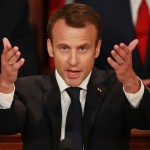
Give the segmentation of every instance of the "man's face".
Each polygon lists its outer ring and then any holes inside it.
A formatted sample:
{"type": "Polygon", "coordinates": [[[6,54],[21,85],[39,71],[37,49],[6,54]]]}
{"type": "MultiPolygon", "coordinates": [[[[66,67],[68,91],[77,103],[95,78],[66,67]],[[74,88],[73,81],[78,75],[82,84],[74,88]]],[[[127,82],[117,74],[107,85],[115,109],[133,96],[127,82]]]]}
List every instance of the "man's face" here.
{"type": "Polygon", "coordinates": [[[96,46],[95,43],[97,35],[97,32],[95,26],[91,24],[86,25],[86,27],[82,28],[74,28],[67,25],[63,19],[59,19],[55,24],[52,31],[53,43],[48,39],[47,42],[48,50],[50,57],[54,57],[55,67],[57,70],[59,74],[69,86],[73,86],[74,87],[80,85],[82,82],[88,75],[93,67],[95,58],[98,57],[100,49],[101,42],[100,40],[96,46]]]}

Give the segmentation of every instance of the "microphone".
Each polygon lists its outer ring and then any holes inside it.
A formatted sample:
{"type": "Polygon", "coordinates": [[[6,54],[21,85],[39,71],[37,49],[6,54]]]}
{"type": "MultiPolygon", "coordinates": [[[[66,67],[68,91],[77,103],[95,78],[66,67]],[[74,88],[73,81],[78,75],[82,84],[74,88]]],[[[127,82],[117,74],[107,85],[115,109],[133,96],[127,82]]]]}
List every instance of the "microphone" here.
{"type": "Polygon", "coordinates": [[[75,148],[74,144],[72,140],[68,138],[64,139],[60,142],[58,146],[58,150],[75,150],[75,148]]]}

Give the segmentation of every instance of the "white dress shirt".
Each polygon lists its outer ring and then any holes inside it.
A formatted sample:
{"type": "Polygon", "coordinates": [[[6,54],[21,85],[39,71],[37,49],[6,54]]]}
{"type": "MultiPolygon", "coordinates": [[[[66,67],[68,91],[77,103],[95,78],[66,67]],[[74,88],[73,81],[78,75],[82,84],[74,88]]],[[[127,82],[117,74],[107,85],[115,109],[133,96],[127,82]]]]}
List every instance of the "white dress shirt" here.
{"type": "MultiPolygon", "coordinates": [[[[56,79],[58,83],[59,89],[60,87],[61,96],[61,100],[62,116],[61,133],[61,138],[60,140],[64,139],[65,135],[65,129],[67,113],[69,106],[71,102],[71,100],[69,96],[65,90],[65,89],[69,87],[58,73],[56,69],[56,79]]],[[[144,86],[142,82],[141,81],[141,86],[140,90],[136,93],[134,94],[127,93],[124,91],[127,98],[131,106],[132,106],[136,108],[138,107],[144,92],[144,86]]],[[[13,92],[9,94],[5,94],[0,92],[0,108],[3,109],[9,109],[11,106],[13,100],[14,94],[15,88],[13,92]]],[[[87,86],[91,75],[91,71],[90,73],[87,77],[78,87],[82,88],[82,90],[80,90],[80,100],[82,109],[82,113],[84,113],[84,109],[86,98],[87,90],[87,86]]]]}
{"type": "MultiPolygon", "coordinates": [[[[65,135],[65,128],[66,122],[67,112],[71,102],[71,100],[69,96],[65,90],[66,89],[69,87],[61,77],[58,73],[56,69],[56,78],[58,85],[60,89],[61,95],[61,101],[62,115],[62,119],[61,134],[61,140],[64,139],[65,135]]],[[[91,72],[87,77],[78,87],[80,87],[81,88],[80,93],[80,101],[82,109],[82,114],[84,111],[85,101],[87,90],[87,85],[89,81],[91,74],[91,72]]]]}
{"type": "MultiPolygon", "coordinates": [[[[130,0],[131,14],[134,27],[136,24],[138,12],[140,5],[142,1],[143,0],[130,0]]],[[[146,0],[147,6],[148,4],[149,11],[150,13],[150,0],[146,0]]]]}

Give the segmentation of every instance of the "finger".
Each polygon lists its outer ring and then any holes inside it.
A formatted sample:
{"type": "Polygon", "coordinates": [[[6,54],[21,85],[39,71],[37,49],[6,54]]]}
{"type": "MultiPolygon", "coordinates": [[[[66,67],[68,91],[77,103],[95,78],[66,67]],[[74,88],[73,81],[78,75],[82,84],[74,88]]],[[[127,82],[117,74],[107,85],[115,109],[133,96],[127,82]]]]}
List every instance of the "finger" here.
{"type": "Polygon", "coordinates": [[[127,56],[129,52],[127,51],[129,51],[127,46],[123,43],[119,44],[121,45],[115,45],[114,48],[115,52],[121,57],[118,59],[119,62],[127,59],[127,56]]]}
{"type": "Polygon", "coordinates": [[[12,67],[14,71],[18,71],[25,62],[25,60],[26,59],[22,58],[17,62],[12,66],[12,67]]]}
{"type": "Polygon", "coordinates": [[[127,53],[131,52],[129,50],[129,48],[126,44],[122,43],[119,44],[121,45],[119,45],[122,50],[123,50],[123,52],[127,53]]]}
{"type": "Polygon", "coordinates": [[[121,58],[120,55],[114,50],[112,50],[111,53],[112,56],[115,61],[120,65],[122,64],[123,60],[122,56],[121,58]]]}
{"type": "Polygon", "coordinates": [[[131,57],[132,53],[132,51],[130,51],[128,46],[126,44],[122,43],[120,43],[120,47],[123,51],[124,52],[120,54],[124,61],[126,61],[131,57]]]}
{"type": "Polygon", "coordinates": [[[134,39],[136,40],[131,41],[129,45],[128,46],[130,51],[133,51],[137,45],[138,43],[138,39],[134,39]]]}
{"type": "Polygon", "coordinates": [[[3,38],[3,41],[4,53],[8,51],[10,49],[11,49],[12,46],[11,45],[8,39],[7,38],[3,38]]]}
{"type": "Polygon", "coordinates": [[[10,60],[9,58],[9,61],[8,61],[10,65],[14,65],[19,59],[21,54],[18,50],[13,56],[13,58],[12,56],[10,60]]]}
{"type": "Polygon", "coordinates": [[[126,55],[128,55],[128,51],[127,48],[128,48],[125,44],[121,43],[120,45],[115,45],[114,47],[114,51],[111,52],[113,53],[111,53],[113,57],[116,61],[118,64],[122,64],[122,62],[126,61],[128,56],[126,55]]]}
{"type": "Polygon", "coordinates": [[[6,53],[6,58],[8,62],[15,54],[16,56],[17,51],[18,53],[19,48],[16,46],[11,49],[6,53]]]}
{"type": "Polygon", "coordinates": [[[116,70],[119,69],[120,65],[119,67],[119,64],[110,57],[108,57],[107,60],[111,67],[116,70]]]}

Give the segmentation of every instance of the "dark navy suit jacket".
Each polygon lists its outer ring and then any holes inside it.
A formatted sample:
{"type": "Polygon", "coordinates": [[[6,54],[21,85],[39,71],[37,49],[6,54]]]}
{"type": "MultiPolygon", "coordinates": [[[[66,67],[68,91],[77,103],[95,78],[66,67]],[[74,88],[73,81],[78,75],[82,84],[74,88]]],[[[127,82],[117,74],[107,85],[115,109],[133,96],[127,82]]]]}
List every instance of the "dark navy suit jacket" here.
{"type": "MultiPolygon", "coordinates": [[[[129,150],[129,145],[130,131],[132,128],[145,129],[150,129],[150,93],[145,89],[141,102],[138,109],[134,109],[128,102],[124,94],[121,83],[117,79],[115,74],[113,71],[109,71],[105,72],[94,69],[91,76],[90,80],[88,84],[83,119],[83,132],[84,150],[129,150]]],[[[54,73],[49,76],[40,76],[21,78],[17,80],[16,84],[16,90],[13,103],[10,109],[0,109],[0,134],[11,134],[21,132],[22,136],[23,144],[23,150],[57,150],[58,145],[60,141],[61,131],[62,112],[61,108],[61,104],[60,91],[54,73]]]]}

